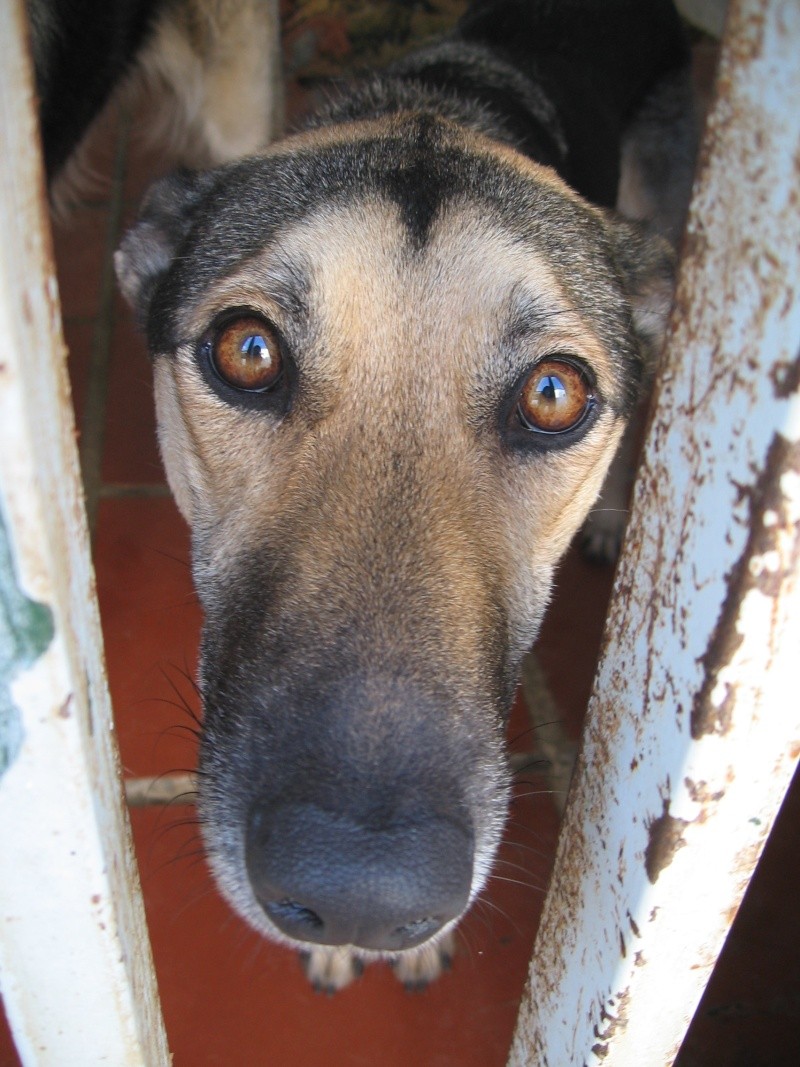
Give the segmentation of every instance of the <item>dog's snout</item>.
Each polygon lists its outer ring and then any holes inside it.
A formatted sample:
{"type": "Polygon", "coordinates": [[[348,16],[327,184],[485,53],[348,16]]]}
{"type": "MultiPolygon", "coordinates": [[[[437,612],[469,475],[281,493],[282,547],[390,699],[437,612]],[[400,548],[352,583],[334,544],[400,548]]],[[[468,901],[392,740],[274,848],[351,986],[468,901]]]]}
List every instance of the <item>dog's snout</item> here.
{"type": "Polygon", "coordinates": [[[465,910],[469,899],[473,862],[473,835],[468,828],[447,817],[422,816],[384,825],[372,825],[306,802],[269,807],[256,804],[249,820],[246,850],[247,870],[255,894],[269,919],[280,931],[295,940],[330,945],[353,945],[376,951],[400,951],[422,944],[465,910]]]}

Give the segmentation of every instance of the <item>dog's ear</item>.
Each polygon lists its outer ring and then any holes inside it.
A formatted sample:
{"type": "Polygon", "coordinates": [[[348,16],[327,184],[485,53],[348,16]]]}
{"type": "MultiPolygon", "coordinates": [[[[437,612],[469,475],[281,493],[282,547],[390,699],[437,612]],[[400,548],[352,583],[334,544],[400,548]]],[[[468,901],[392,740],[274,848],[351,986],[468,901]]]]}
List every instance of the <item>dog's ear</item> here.
{"type": "Polygon", "coordinates": [[[642,224],[630,222],[610,214],[607,218],[613,237],[618,265],[632,310],[634,329],[641,342],[646,372],[650,372],[663,346],[674,297],[676,256],[672,246],[663,238],[652,233],[642,224]]]}
{"type": "Polygon", "coordinates": [[[179,171],[157,181],[146,195],[135,223],[127,233],[114,257],[115,270],[121,290],[136,312],[140,323],[145,324],[151,299],[158,281],[171,264],[185,235],[191,227],[197,210],[214,181],[213,172],[199,172],[179,171]]]}

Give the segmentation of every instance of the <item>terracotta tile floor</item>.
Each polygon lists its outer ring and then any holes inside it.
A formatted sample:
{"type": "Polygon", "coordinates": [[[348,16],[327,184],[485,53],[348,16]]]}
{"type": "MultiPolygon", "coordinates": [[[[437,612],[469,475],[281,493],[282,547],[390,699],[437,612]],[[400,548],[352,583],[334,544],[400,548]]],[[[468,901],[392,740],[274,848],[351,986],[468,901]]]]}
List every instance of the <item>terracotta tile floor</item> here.
{"type": "MultiPolygon", "coordinates": [[[[558,816],[543,777],[527,772],[517,787],[509,834],[487,899],[465,922],[453,971],[422,994],[407,994],[384,966],[372,967],[353,987],[330,999],[312,993],[292,952],[262,942],[235,918],[214,890],[199,850],[191,806],[133,810],[131,814],[162,1000],[175,1067],[307,1067],[408,1067],[501,1067],[505,1062],[557,835],[558,816]]],[[[98,151],[98,167],[117,181],[79,212],[70,229],[56,231],[57,258],[76,409],[84,453],[107,662],[123,764],[127,776],[155,775],[193,767],[195,755],[191,713],[197,708],[192,684],[200,615],[189,577],[187,532],[165,488],[155,442],[149,364],[129,313],[110,285],[109,255],[148,175],[158,170],[153,157],[135,146],[128,151],[127,124],[111,121],[98,151]]],[[[800,1063],[800,848],[800,787],[796,784],[787,801],[684,1047],[680,1067],[783,1067],[800,1063]]],[[[611,574],[591,568],[572,552],[560,573],[556,594],[537,651],[569,737],[578,738],[600,636],[611,574]]],[[[518,700],[510,733],[520,751],[531,748],[529,722],[518,700]]],[[[18,1062],[0,1021],[0,1066],[18,1062]]]]}

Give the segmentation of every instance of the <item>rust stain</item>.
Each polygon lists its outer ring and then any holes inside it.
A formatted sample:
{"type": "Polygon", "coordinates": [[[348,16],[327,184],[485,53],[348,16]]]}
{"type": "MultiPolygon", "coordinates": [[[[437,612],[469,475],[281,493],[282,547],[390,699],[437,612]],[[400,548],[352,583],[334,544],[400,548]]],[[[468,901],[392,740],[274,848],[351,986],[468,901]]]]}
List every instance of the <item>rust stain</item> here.
{"type": "Polygon", "coordinates": [[[737,903],[728,908],[725,913],[725,924],[727,929],[730,929],[735,919],[739,909],[739,904],[737,903]]]}
{"type": "Polygon", "coordinates": [[[624,846],[620,845],[618,852],[617,863],[617,879],[620,885],[624,887],[625,881],[625,877],[627,870],[627,866],[625,862],[624,851],[624,846]]]}
{"type": "Polygon", "coordinates": [[[705,653],[700,660],[704,673],[704,681],[695,699],[691,714],[691,734],[695,741],[708,734],[725,734],[730,727],[736,698],[735,688],[728,686],[723,700],[715,704],[711,699],[722,671],[733,659],[743,640],[737,629],[740,606],[749,590],[758,589],[763,595],[775,599],[779,594],[783,583],[800,563],[800,525],[795,524],[795,538],[792,558],[784,568],[753,575],[749,567],[751,559],[777,551],[779,533],[790,525],[780,484],[781,473],[791,470],[800,473],[800,444],[790,442],[776,433],[768,452],[765,467],[753,486],[740,488],[741,495],[749,501],[749,534],[742,554],[727,576],[727,594],[720,610],[720,614],[705,653]],[[765,512],[772,512],[779,518],[775,524],[765,525],[764,518],[765,512]]]}
{"type": "Polygon", "coordinates": [[[688,824],[686,820],[675,818],[669,814],[669,800],[663,800],[663,813],[648,824],[649,841],[645,851],[645,868],[650,884],[655,884],[660,874],[672,861],[677,850],[684,845],[683,832],[688,824]]]}
{"type": "Polygon", "coordinates": [[[738,6],[733,6],[731,24],[728,28],[726,35],[726,45],[729,52],[731,65],[747,64],[760,58],[763,54],[765,23],[765,17],[763,11],[751,11],[745,14],[738,6]]]}
{"type": "Polygon", "coordinates": [[[757,864],[767,837],[767,827],[762,825],[762,832],[757,840],[746,846],[737,854],[733,868],[734,873],[739,877],[742,883],[741,888],[743,893],[757,864]]]}
{"type": "Polygon", "coordinates": [[[684,781],[685,786],[693,802],[703,805],[717,802],[723,798],[726,790],[720,789],[712,792],[705,781],[696,782],[687,777],[684,781]]]}
{"type": "MultiPolygon", "coordinates": [[[[711,808],[725,797],[726,789],[722,788],[714,791],[708,788],[704,781],[696,785],[688,778],[684,781],[693,800],[702,806],[701,812],[693,821],[701,826],[713,812],[711,808]]],[[[725,772],[725,780],[727,787],[734,784],[736,777],[736,773],[733,767],[728,766],[725,772]]]]}
{"type": "MultiPolygon", "coordinates": [[[[592,1052],[601,1060],[608,1056],[614,1039],[618,1032],[623,1032],[628,1026],[628,1013],[630,1005],[630,992],[627,988],[615,998],[610,998],[608,1002],[610,1006],[616,1000],[616,1012],[612,1017],[607,1011],[604,1005],[601,1009],[601,1016],[603,1020],[610,1019],[610,1023],[599,1042],[592,1046],[592,1052]]],[[[594,1032],[597,1036],[597,1027],[594,1032]]]]}

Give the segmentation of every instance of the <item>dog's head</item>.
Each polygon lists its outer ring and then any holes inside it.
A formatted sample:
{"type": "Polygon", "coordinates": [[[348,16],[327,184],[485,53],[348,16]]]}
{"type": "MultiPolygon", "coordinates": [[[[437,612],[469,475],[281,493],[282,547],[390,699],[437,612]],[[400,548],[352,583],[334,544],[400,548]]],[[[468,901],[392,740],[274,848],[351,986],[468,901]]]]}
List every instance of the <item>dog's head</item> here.
{"type": "Polygon", "coordinates": [[[658,336],[669,301],[669,261],[664,249],[575,196],[552,172],[446,122],[410,115],[303,134],[253,159],[209,173],[173,177],[156,186],[117,258],[121,282],[145,325],[154,358],[160,441],[171,487],[192,529],[195,582],[205,611],[201,673],[205,715],[200,765],[200,806],[211,863],[232,904],[259,929],[294,942],[355,946],[363,955],[398,953],[437,938],[457,921],[486,879],[504,824],[508,784],[502,734],[521,659],[537,634],[557,562],[595,498],[635,399],[645,346],[658,336]]]}

